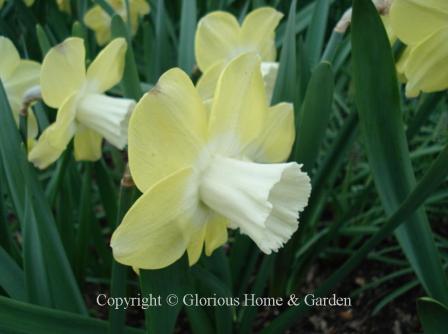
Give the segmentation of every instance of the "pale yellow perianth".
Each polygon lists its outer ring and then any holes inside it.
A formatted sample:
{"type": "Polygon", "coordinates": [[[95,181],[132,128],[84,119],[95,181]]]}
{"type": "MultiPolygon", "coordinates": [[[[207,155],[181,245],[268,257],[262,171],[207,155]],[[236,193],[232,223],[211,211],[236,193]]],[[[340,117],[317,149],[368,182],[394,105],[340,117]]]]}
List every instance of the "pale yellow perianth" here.
{"type": "Polygon", "coordinates": [[[220,74],[227,64],[238,56],[250,52],[255,53],[261,58],[263,74],[269,102],[272,93],[277,74],[278,67],[276,63],[275,30],[283,14],[270,7],[261,7],[248,14],[241,25],[234,16],[229,13],[221,11],[213,12],[205,16],[199,21],[195,38],[195,52],[197,65],[203,74],[196,85],[203,100],[212,98],[220,74]]]}
{"type": "Polygon", "coordinates": [[[292,104],[284,103],[269,107],[260,68],[260,56],[254,53],[246,53],[229,62],[219,76],[213,100],[204,102],[188,76],[179,69],[172,69],[162,75],[155,87],[138,102],[129,124],[129,167],[136,185],[143,194],[127,213],[111,239],[114,257],[121,263],[137,268],[154,269],[165,267],[178,260],[187,250],[190,266],[197,262],[204,248],[207,255],[226,242],[228,228],[237,228],[252,239],[264,253],[269,254],[283,246],[298,228],[298,214],[306,206],[311,189],[309,178],[295,162],[283,163],[289,156],[294,140],[294,120],[292,104]]]}
{"type": "Polygon", "coordinates": [[[406,94],[410,97],[414,97],[420,94],[420,92],[432,92],[448,89],[448,1],[444,0],[393,0],[390,12],[390,21],[393,30],[401,41],[407,45],[405,58],[399,62],[399,70],[404,76],[407,82],[406,89],[406,94]]]}
{"type": "Polygon", "coordinates": [[[47,105],[58,109],[56,121],[47,128],[29,153],[29,160],[39,168],[44,168],[55,161],[66,148],[74,136],[74,152],[76,160],[85,160],[94,161],[100,159],[102,138],[122,150],[127,145],[127,128],[129,118],[135,104],[134,100],[107,96],[103,93],[110,89],[120,81],[123,73],[126,48],[126,41],[122,38],[115,39],[99,53],[86,71],[84,41],[79,38],[68,38],[62,43],[51,49],[45,57],[42,64],[40,81],[43,100],[47,105]]]}

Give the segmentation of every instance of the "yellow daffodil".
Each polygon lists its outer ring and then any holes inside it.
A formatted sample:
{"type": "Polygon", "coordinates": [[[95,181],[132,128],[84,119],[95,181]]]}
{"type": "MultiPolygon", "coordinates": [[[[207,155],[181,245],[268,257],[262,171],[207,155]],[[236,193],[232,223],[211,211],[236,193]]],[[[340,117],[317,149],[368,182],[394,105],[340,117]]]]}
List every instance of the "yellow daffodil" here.
{"type": "MultiPolygon", "coordinates": [[[[95,33],[98,44],[103,45],[110,40],[111,36],[110,26],[111,24],[111,16],[98,5],[95,5],[85,14],[84,19],[85,25],[95,31],[95,33]]],[[[130,22],[132,34],[136,34],[138,27],[138,23],[139,17],[143,16],[149,13],[150,9],[149,4],[144,0],[129,0],[129,10],[130,22]]],[[[107,0],[116,13],[122,17],[125,22],[127,22],[127,13],[125,0],[107,0]]]]}
{"type": "MultiPolygon", "coordinates": [[[[39,84],[40,64],[36,62],[28,60],[22,60],[17,50],[11,41],[7,38],[0,36],[0,48],[1,52],[0,65],[0,78],[4,87],[17,124],[19,121],[19,113],[22,107],[24,98],[26,94],[39,84]]],[[[38,129],[37,122],[33,113],[29,113],[28,122],[28,143],[32,144],[33,139],[37,136],[38,129]]]]}
{"type": "Polygon", "coordinates": [[[289,155],[294,139],[293,106],[284,102],[268,108],[264,85],[260,70],[260,58],[254,54],[245,54],[236,58],[226,67],[218,80],[217,87],[210,110],[187,75],[179,69],[171,69],[161,77],[156,86],[140,100],[130,120],[129,133],[129,167],[136,185],[143,194],[126,214],[121,224],[113,234],[111,244],[116,261],[136,268],[155,269],[167,266],[177,260],[187,249],[190,265],[198,261],[205,243],[205,253],[209,255],[227,241],[227,227],[239,228],[242,233],[247,234],[265,254],[278,250],[298,228],[298,214],[306,206],[310,192],[310,180],[296,162],[282,163],[289,155]]]}
{"type": "Polygon", "coordinates": [[[57,4],[59,9],[60,10],[69,14],[71,13],[71,7],[70,0],[57,0],[57,4]]]}
{"type": "Polygon", "coordinates": [[[197,65],[203,74],[197,85],[201,96],[204,100],[212,98],[219,76],[226,65],[234,58],[244,53],[254,52],[260,56],[262,61],[262,72],[267,90],[268,100],[270,101],[277,74],[278,66],[276,62],[275,30],[283,15],[271,7],[264,7],[255,10],[248,14],[241,26],[234,16],[226,12],[218,11],[208,14],[199,21],[195,39],[195,50],[197,65]]]}
{"type": "Polygon", "coordinates": [[[448,89],[448,45],[446,42],[448,39],[448,1],[444,0],[394,0],[391,7],[390,14],[392,28],[400,40],[404,42],[407,46],[407,50],[405,56],[401,62],[400,67],[404,74],[407,80],[406,91],[407,96],[412,97],[418,96],[420,92],[432,92],[448,89]]]}
{"type": "Polygon", "coordinates": [[[127,142],[127,127],[130,114],[135,104],[134,100],[105,96],[104,92],[116,85],[121,79],[124,67],[124,57],[126,49],[126,41],[122,38],[115,39],[108,46],[102,50],[86,71],[85,66],[85,54],[84,41],[79,38],[68,38],[62,43],[51,49],[44,58],[41,71],[41,89],[44,102],[54,108],[58,108],[56,121],[45,130],[29,154],[29,158],[38,168],[44,168],[56,160],[65,149],[73,136],[74,138],[74,152],[76,160],[86,160],[95,161],[101,157],[101,143],[103,137],[112,144],[120,149],[124,148],[127,142]]]}

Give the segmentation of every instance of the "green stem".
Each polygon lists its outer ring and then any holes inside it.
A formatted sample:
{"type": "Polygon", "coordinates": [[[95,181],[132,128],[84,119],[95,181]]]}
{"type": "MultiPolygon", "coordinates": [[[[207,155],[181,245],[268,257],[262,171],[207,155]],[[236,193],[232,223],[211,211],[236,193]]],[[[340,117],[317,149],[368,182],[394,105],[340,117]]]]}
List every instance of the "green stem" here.
{"type": "Polygon", "coordinates": [[[88,248],[90,232],[90,225],[92,222],[92,198],[91,200],[92,191],[91,187],[92,181],[92,163],[86,162],[84,165],[85,168],[82,182],[81,191],[79,215],[79,225],[76,243],[76,256],[75,261],[76,275],[79,283],[82,283],[84,276],[88,252],[88,248]]]}
{"type": "Polygon", "coordinates": [[[340,45],[341,45],[344,35],[343,33],[337,31],[333,31],[327,44],[322,57],[321,61],[326,61],[332,63],[333,63],[335,57],[340,45]]]}
{"type": "MultiPolygon", "coordinates": [[[[134,201],[136,196],[136,189],[128,169],[127,167],[121,182],[119,198],[117,218],[115,224],[115,228],[119,225],[126,212],[130,208],[134,201]]],[[[113,261],[112,264],[112,271],[110,293],[110,297],[126,297],[126,291],[128,271],[128,267],[113,261]]],[[[117,309],[112,306],[109,310],[109,317],[110,329],[109,333],[114,334],[119,334],[124,332],[125,324],[126,310],[122,308],[117,309]]]]}

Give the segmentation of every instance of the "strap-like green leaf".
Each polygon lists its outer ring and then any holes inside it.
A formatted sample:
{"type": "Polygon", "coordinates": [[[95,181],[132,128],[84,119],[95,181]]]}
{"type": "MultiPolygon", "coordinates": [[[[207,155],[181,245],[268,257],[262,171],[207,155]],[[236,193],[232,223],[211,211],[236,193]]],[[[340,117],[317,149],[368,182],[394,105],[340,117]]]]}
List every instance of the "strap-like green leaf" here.
{"type": "Polygon", "coordinates": [[[180,26],[180,33],[178,53],[178,66],[182,69],[188,73],[192,72],[195,61],[194,46],[194,40],[196,28],[197,13],[196,12],[196,0],[191,0],[189,1],[182,1],[182,6],[180,26]]]}
{"type": "MultiPolygon", "coordinates": [[[[359,113],[361,127],[364,137],[364,142],[374,180],[384,209],[388,215],[392,214],[400,205],[415,185],[415,180],[404,129],[400,107],[398,86],[395,67],[390,45],[383,25],[375,7],[370,0],[355,0],[353,8],[352,35],[353,69],[356,103],[359,113]]],[[[448,302],[448,286],[445,274],[441,266],[441,262],[425,212],[421,209],[415,212],[395,233],[402,248],[425,290],[432,296],[436,296],[443,301],[448,302]]]]}
{"type": "Polygon", "coordinates": [[[418,300],[417,304],[419,317],[423,327],[425,334],[445,334],[448,328],[448,308],[444,305],[437,301],[431,298],[427,297],[423,297],[418,300]]]}
{"type": "Polygon", "coordinates": [[[36,224],[35,252],[41,252],[45,265],[45,270],[50,289],[52,304],[59,309],[87,314],[82,296],[77,285],[55,225],[53,216],[37,177],[27,161],[25,153],[20,145],[21,141],[2,83],[0,85],[0,131],[0,157],[4,170],[8,191],[16,213],[23,229],[27,202],[27,191],[31,199],[32,211],[27,211],[33,214],[36,224]]]}
{"type": "Polygon", "coordinates": [[[296,13],[296,6],[297,0],[293,0],[291,4],[285,34],[284,33],[283,46],[281,51],[278,74],[275,85],[272,100],[273,104],[280,102],[294,102],[297,88],[296,77],[296,38],[294,28],[296,13]]]}
{"type": "Polygon", "coordinates": [[[15,299],[26,301],[25,287],[24,276],[23,272],[15,262],[4,249],[0,246],[0,287],[7,292],[8,295],[15,299]]]}
{"type": "MultiPolygon", "coordinates": [[[[24,303],[0,296],[0,332],[11,334],[46,334],[53,333],[76,334],[82,333],[85,334],[107,334],[109,326],[107,322],[70,313],[24,303]]],[[[130,328],[126,328],[123,333],[126,334],[144,334],[142,330],[130,328]]]]}

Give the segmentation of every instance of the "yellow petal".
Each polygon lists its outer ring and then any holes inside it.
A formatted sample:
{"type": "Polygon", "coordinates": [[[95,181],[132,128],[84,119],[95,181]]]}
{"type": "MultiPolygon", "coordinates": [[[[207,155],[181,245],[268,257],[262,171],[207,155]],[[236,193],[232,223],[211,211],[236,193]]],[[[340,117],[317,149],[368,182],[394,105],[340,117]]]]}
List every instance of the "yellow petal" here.
{"type": "Polygon", "coordinates": [[[209,68],[199,79],[196,86],[198,90],[199,94],[204,101],[213,98],[218,80],[220,75],[225,67],[225,62],[219,62],[209,68]]]}
{"type": "Polygon", "coordinates": [[[136,33],[138,29],[139,18],[149,13],[150,9],[149,4],[144,0],[131,0],[129,4],[130,8],[130,16],[131,22],[132,34],[136,33]]]}
{"type": "Polygon", "coordinates": [[[393,30],[400,39],[405,43],[409,45],[414,45],[420,42],[436,31],[445,26],[448,26],[448,1],[444,0],[393,0],[390,12],[390,22],[393,30]]]}
{"type": "Polygon", "coordinates": [[[229,13],[217,11],[207,15],[200,20],[196,31],[195,42],[195,53],[198,66],[202,72],[206,71],[213,65],[220,62],[229,60],[239,53],[234,54],[232,53],[238,50],[240,43],[240,27],[235,17],[229,13]]]}
{"type": "Polygon", "coordinates": [[[232,61],[224,70],[218,81],[209,121],[209,136],[211,139],[216,138],[216,149],[222,154],[230,155],[238,154],[238,151],[258,138],[263,128],[268,109],[265,89],[260,70],[260,58],[254,54],[245,54],[232,61]]]}
{"type": "Polygon", "coordinates": [[[193,233],[191,241],[187,249],[188,257],[189,261],[189,265],[192,266],[197,263],[202,253],[203,248],[204,244],[205,234],[206,230],[206,226],[202,226],[199,230],[193,233]]]}
{"type": "Polygon", "coordinates": [[[227,228],[228,224],[228,220],[222,216],[216,213],[215,212],[211,218],[208,221],[206,225],[205,246],[205,252],[207,256],[210,256],[215,250],[223,245],[227,242],[228,237],[227,228]]]}
{"type": "Polygon", "coordinates": [[[147,1],[145,0],[131,0],[131,10],[135,11],[136,12],[140,15],[142,16],[148,14],[150,11],[150,7],[147,1]]]}
{"type": "Polygon", "coordinates": [[[294,141],[295,135],[294,116],[293,105],[289,103],[281,103],[269,108],[267,119],[262,133],[257,140],[252,149],[254,151],[246,153],[253,161],[265,163],[276,163],[286,161],[290,154],[294,141]]]}
{"type": "Polygon", "coordinates": [[[19,64],[20,62],[20,56],[17,50],[12,42],[7,37],[0,36],[0,48],[1,52],[0,65],[0,77],[3,82],[9,79],[11,75],[19,64]]]}
{"type": "Polygon", "coordinates": [[[76,95],[74,94],[66,100],[58,111],[56,121],[44,130],[38,141],[30,151],[28,159],[37,167],[41,169],[45,168],[58,159],[74,135],[76,126],[74,120],[76,112],[76,95]]]}
{"type": "Polygon", "coordinates": [[[412,48],[405,63],[404,68],[405,75],[408,81],[406,88],[406,95],[410,97],[415,97],[421,92],[431,92],[444,90],[448,88],[448,45],[446,42],[448,39],[448,26],[440,30],[435,33],[418,45],[412,48]]]}
{"type": "Polygon", "coordinates": [[[401,54],[396,64],[397,73],[398,75],[398,79],[403,83],[407,81],[405,74],[405,70],[407,59],[408,59],[412,49],[412,47],[407,46],[409,47],[405,47],[404,51],[401,54]]]}
{"type": "Polygon", "coordinates": [[[17,113],[21,106],[24,94],[27,90],[34,86],[39,84],[40,76],[40,66],[37,62],[26,60],[22,60],[18,65],[14,71],[12,75],[5,83],[5,87],[7,92],[8,98],[11,102],[13,100],[17,102],[18,107],[13,108],[13,111],[17,113]]]}
{"type": "Polygon", "coordinates": [[[102,154],[102,137],[96,132],[82,125],[78,124],[77,130],[74,139],[74,156],[77,161],[96,161],[100,159],[102,154]]]}
{"type": "Polygon", "coordinates": [[[263,61],[275,61],[276,57],[275,36],[275,30],[277,27],[279,22],[283,16],[283,14],[270,7],[263,7],[253,11],[246,16],[242,26],[242,42],[244,46],[258,53],[263,61]]]}
{"type": "Polygon", "coordinates": [[[89,86],[94,92],[101,93],[107,91],[118,83],[119,83],[122,77],[125,63],[125,53],[127,48],[127,44],[125,38],[116,38],[107,45],[98,55],[89,67],[87,71],[87,78],[89,86]]]}
{"type": "Polygon", "coordinates": [[[29,7],[32,6],[35,0],[24,0],[24,3],[27,4],[25,5],[29,7]]]}
{"type": "Polygon", "coordinates": [[[191,240],[191,227],[194,222],[190,220],[194,214],[198,204],[198,199],[187,192],[188,186],[193,172],[192,168],[186,168],[176,172],[162,180],[147,191],[138,199],[127,213],[121,223],[112,236],[111,245],[115,259],[120,263],[143,269],[157,269],[165,267],[179,259],[186,250],[191,240]]]}
{"type": "Polygon", "coordinates": [[[128,133],[129,159],[130,170],[138,188],[143,192],[161,179],[179,169],[194,163],[203,147],[206,135],[206,122],[207,112],[197,92],[188,76],[179,69],[172,69],[162,75],[155,87],[142,98],[137,105],[131,117],[128,133]]]}
{"type": "Polygon", "coordinates": [[[95,35],[99,45],[103,45],[109,41],[111,36],[110,31],[111,18],[98,4],[89,9],[84,16],[84,22],[86,26],[95,31],[95,35]]]}
{"type": "Polygon", "coordinates": [[[81,87],[85,81],[85,53],[84,42],[81,38],[70,37],[60,44],[54,47],[48,52],[43,61],[41,71],[41,89],[43,98],[46,104],[55,108],[59,107],[67,98],[81,87]]]}

